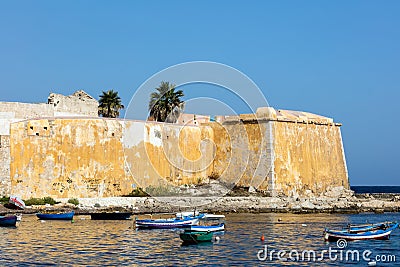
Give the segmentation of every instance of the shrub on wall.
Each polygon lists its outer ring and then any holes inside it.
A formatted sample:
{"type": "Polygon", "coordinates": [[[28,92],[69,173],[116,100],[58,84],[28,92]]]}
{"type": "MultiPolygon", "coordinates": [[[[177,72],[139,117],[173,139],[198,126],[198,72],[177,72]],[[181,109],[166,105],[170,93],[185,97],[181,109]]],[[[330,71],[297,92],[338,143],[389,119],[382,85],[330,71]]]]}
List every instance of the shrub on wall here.
{"type": "Polygon", "coordinates": [[[80,205],[79,204],[79,200],[75,198],[72,198],[68,200],[68,203],[70,203],[76,206],[80,205]]]}
{"type": "Polygon", "coordinates": [[[127,195],[123,195],[126,197],[147,197],[149,196],[145,191],[144,192],[142,188],[138,187],[132,190],[132,192],[127,195]]]}
{"type": "Polygon", "coordinates": [[[9,203],[9,197],[2,196],[4,197],[0,198],[0,202],[1,204],[5,204],[9,203]]]}
{"type": "Polygon", "coordinates": [[[42,198],[31,198],[27,200],[24,201],[26,206],[37,205],[43,205],[48,204],[53,205],[58,203],[60,202],[56,202],[53,198],[49,197],[46,197],[42,198]]]}

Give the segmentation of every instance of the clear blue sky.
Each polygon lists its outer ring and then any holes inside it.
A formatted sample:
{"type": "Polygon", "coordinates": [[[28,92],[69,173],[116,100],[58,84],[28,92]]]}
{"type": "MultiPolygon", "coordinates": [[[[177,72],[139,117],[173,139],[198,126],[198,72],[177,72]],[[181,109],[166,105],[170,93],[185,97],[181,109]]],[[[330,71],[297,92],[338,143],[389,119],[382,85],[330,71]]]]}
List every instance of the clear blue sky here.
{"type": "Polygon", "coordinates": [[[133,93],[147,78],[166,67],[179,63],[196,60],[221,62],[243,71],[262,89],[270,105],[277,108],[308,111],[328,116],[343,124],[342,131],[351,185],[400,185],[400,168],[398,153],[400,149],[400,124],[397,120],[400,94],[400,1],[195,1],[0,1],[0,101],[45,102],[50,91],[68,95],[81,88],[96,97],[104,90],[113,89],[118,91],[124,103],[128,104],[133,93]]]}

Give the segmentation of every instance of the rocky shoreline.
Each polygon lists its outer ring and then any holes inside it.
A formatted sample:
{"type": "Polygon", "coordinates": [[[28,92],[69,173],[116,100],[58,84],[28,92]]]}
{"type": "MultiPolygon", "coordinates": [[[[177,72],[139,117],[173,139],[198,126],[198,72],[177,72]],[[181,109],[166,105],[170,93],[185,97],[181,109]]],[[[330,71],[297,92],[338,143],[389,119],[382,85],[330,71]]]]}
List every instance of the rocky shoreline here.
{"type": "MultiPolygon", "coordinates": [[[[252,195],[248,196],[202,197],[161,197],[157,198],[147,197],[120,197],[98,198],[79,198],[79,206],[68,203],[68,199],[56,199],[61,202],[55,205],[31,206],[20,212],[27,214],[45,210],[52,210],[56,211],[69,210],[73,209],[78,214],[89,214],[94,212],[117,211],[128,211],[138,215],[142,214],[171,213],[180,211],[197,209],[205,212],[220,213],[234,213],[238,212],[255,213],[353,213],[373,212],[375,213],[394,212],[400,212],[400,194],[355,194],[351,191],[346,193],[344,191],[321,196],[298,197],[269,197],[252,195]]],[[[0,213],[15,213],[15,210],[11,210],[1,207],[0,213]]]]}

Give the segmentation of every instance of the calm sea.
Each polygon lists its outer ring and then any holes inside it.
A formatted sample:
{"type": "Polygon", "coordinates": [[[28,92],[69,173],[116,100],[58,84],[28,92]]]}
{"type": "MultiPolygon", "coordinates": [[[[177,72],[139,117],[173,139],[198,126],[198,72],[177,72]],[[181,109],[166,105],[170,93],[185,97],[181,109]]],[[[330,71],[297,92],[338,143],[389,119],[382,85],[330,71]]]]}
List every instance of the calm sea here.
{"type": "Polygon", "coordinates": [[[359,214],[355,215],[325,214],[296,215],[292,214],[226,214],[227,231],[220,237],[219,241],[202,245],[182,246],[177,231],[169,230],[136,230],[133,226],[133,220],[123,221],[92,221],[88,216],[75,216],[75,223],[59,221],[39,221],[32,215],[25,215],[19,228],[0,228],[0,266],[43,266],[47,265],[70,266],[260,266],[341,266],[349,264],[353,266],[367,266],[367,262],[361,256],[367,250],[372,251],[366,258],[375,260],[376,256],[391,260],[385,263],[378,262],[377,266],[400,266],[400,228],[394,231],[390,240],[349,242],[343,249],[338,250],[336,242],[326,243],[323,239],[324,227],[339,228],[350,223],[358,223],[400,220],[399,213],[387,213],[385,214],[359,214]],[[296,251],[299,255],[299,262],[278,259],[278,250],[287,251],[281,258],[289,258],[289,251],[296,251]],[[304,255],[304,261],[300,261],[303,251],[312,251],[316,253],[316,257],[304,255]],[[360,256],[359,261],[349,255],[357,250],[360,256]],[[331,247],[331,258],[326,254],[320,255],[331,247]],[[264,243],[259,239],[263,233],[265,238],[264,243]],[[268,257],[264,259],[266,248],[268,257]],[[340,251],[344,255],[340,259],[340,251]]]}
{"type": "Polygon", "coordinates": [[[400,186],[351,186],[351,189],[357,193],[396,193],[400,194],[400,186]]]}

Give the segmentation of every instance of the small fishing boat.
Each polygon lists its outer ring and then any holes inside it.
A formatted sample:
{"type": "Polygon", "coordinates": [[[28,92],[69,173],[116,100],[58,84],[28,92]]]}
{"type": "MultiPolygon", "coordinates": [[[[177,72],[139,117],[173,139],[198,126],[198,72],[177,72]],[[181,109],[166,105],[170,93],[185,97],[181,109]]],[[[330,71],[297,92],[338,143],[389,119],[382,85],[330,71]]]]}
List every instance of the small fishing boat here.
{"type": "Polygon", "coordinates": [[[183,227],[187,230],[201,232],[217,232],[224,231],[225,229],[225,220],[224,222],[225,216],[223,215],[218,215],[205,213],[204,215],[199,221],[198,225],[190,225],[183,227]]]}
{"type": "Polygon", "coordinates": [[[204,242],[212,242],[213,234],[213,232],[209,232],[205,231],[201,232],[195,231],[185,230],[184,232],[180,233],[180,237],[184,244],[196,244],[204,242]]]}
{"type": "Polygon", "coordinates": [[[136,219],[135,224],[136,222],[136,227],[140,229],[166,229],[181,228],[189,225],[193,225],[198,224],[199,219],[200,219],[205,215],[203,214],[199,214],[198,216],[194,216],[178,217],[166,219],[136,219]]]}
{"type": "Polygon", "coordinates": [[[132,214],[131,212],[119,212],[115,211],[117,212],[110,212],[92,213],[90,215],[92,220],[126,220],[130,218],[132,214]]]}
{"type": "Polygon", "coordinates": [[[39,219],[44,220],[72,220],[74,215],[74,211],[70,211],[72,212],[56,213],[37,213],[36,215],[39,219]]]}
{"type": "Polygon", "coordinates": [[[23,210],[26,207],[24,202],[20,197],[16,196],[10,196],[9,200],[9,204],[8,207],[10,208],[19,209],[23,210]]]}
{"type": "Polygon", "coordinates": [[[400,225],[396,222],[392,222],[386,224],[384,228],[372,230],[365,230],[361,231],[362,227],[358,227],[357,232],[352,232],[349,229],[336,231],[327,229],[325,229],[324,234],[324,239],[327,241],[336,241],[340,239],[344,239],[350,241],[361,240],[380,239],[384,240],[385,239],[389,239],[391,232],[400,225]]]}
{"type": "Polygon", "coordinates": [[[223,223],[221,223],[217,225],[189,225],[184,227],[184,228],[193,232],[215,232],[224,231],[225,229],[225,224],[223,223]]]}
{"type": "Polygon", "coordinates": [[[3,227],[13,227],[17,226],[18,216],[14,215],[10,215],[6,216],[0,216],[0,226],[3,227]]]}

